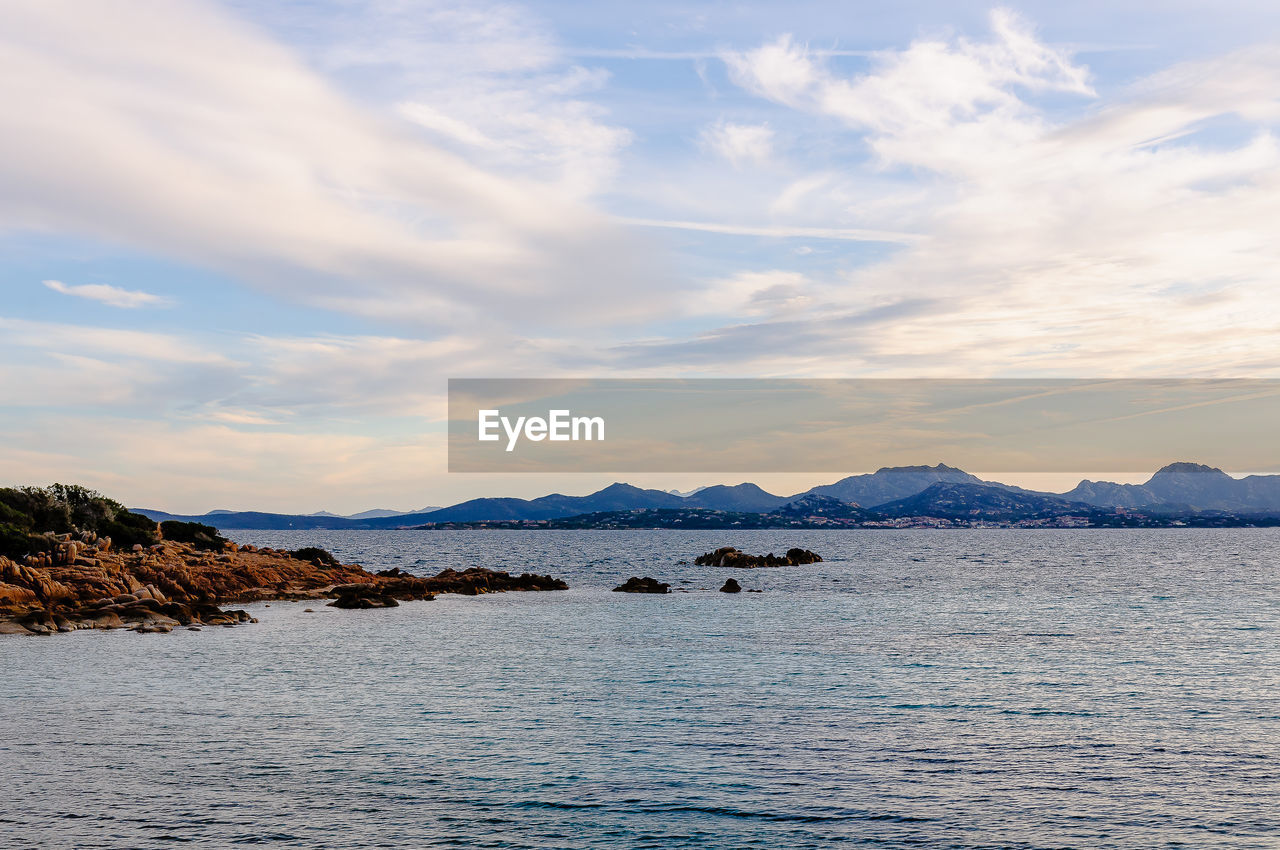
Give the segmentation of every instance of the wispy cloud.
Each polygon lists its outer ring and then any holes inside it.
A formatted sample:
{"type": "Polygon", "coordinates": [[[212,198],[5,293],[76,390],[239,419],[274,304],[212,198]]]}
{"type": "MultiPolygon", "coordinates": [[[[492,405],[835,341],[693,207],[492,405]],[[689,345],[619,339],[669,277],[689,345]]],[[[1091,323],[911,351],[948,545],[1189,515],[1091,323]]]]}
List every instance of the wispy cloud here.
{"type": "Polygon", "coordinates": [[[735,166],[765,164],[772,158],[774,151],[775,133],[768,124],[739,124],[721,120],[703,130],[701,137],[703,145],[711,152],[726,159],[735,166]]]}
{"type": "Polygon", "coordinates": [[[6,24],[0,36],[0,178],[0,228],[51,230],[113,242],[215,268],[276,294],[315,303],[359,292],[351,308],[436,326],[464,321],[570,323],[644,315],[653,305],[625,297],[632,286],[662,284],[644,247],[583,201],[584,185],[596,185],[612,166],[591,157],[609,156],[626,138],[602,123],[576,94],[600,83],[590,70],[560,67],[538,40],[484,42],[496,20],[459,7],[438,19],[437,41],[465,31],[470,42],[489,44],[481,55],[454,49],[455,67],[411,38],[379,45],[380,57],[366,55],[359,40],[333,62],[351,66],[420,54],[434,54],[444,75],[485,62],[536,76],[519,89],[478,90],[470,73],[431,107],[490,138],[540,139],[547,145],[522,149],[524,158],[549,157],[565,167],[532,178],[434,142],[386,105],[357,103],[293,52],[209,2],[178,0],[151,8],[142,27],[127,0],[107,0],[87,6],[66,0],[6,5],[6,24]],[[469,102],[480,116],[451,109],[469,102]],[[608,273],[615,287],[596,285],[608,273]]]}
{"type": "Polygon", "coordinates": [[[128,290],[110,285],[100,284],[69,285],[57,280],[44,280],[43,285],[51,290],[63,294],[95,301],[116,307],[129,309],[147,306],[164,306],[170,304],[170,300],[162,296],[138,290],[128,290]]]}
{"type": "Polygon", "coordinates": [[[730,235],[778,238],[826,239],[833,240],[869,242],[909,243],[922,238],[917,234],[873,229],[820,227],[782,224],[741,224],[726,222],[707,222],[635,218],[619,218],[619,222],[634,226],[685,230],[730,235]]]}
{"type": "MultiPolygon", "coordinates": [[[[850,209],[871,210],[921,237],[888,256],[804,286],[816,298],[805,346],[831,363],[880,374],[1254,375],[1276,373],[1273,338],[1280,329],[1280,302],[1269,271],[1280,263],[1280,227],[1274,209],[1280,150],[1272,131],[1280,119],[1280,51],[1266,47],[1173,67],[1099,102],[1088,71],[1064,50],[1044,45],[1025,22],[1006,12],[995,12],[990,41],[926,39],[873,58],[867,71],[843,76],[792,38],[775,39],[754,50],[724,55],[729,74],[744,89],[791,111],[797,119],[837,120],[847,128],[845,143],[868,151],[869,160],[790,182],[772,205],[777,228],[802,215],[847,216],[850,209]],[[829,322],[843,310],[857,316],[867,303],[886,303],[907,293],[936,305],[936,310],[898,316],[851,336],[829,322]],[[851,204],[850,193],[860,180],[895,176],[899,181],[851,204]],[[1078,108],[1063,108],[1064,97],[1077,100],[1078,108]]],[[[724,338],[775,340],[796,318],[790,313],[672,344],[687,359],[692,350],[723,351],[724,338]]]]}

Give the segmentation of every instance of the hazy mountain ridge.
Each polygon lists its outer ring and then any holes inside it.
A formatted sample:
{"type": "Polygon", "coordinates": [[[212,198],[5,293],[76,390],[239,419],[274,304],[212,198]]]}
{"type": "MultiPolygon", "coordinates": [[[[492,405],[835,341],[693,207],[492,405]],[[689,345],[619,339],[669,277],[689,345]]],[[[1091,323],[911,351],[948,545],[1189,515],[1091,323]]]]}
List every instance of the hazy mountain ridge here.
{"type": "Polygon", "coordinates": [[[850,476],[789,497],[772,494],[752,483],[707,486],[683,497],[670,492],[617,483],[584,497],[553,494],[533,499],[503,497],[474,499],[440,509],[403,513],[372,511],[346,517],[318,514],[308,516],[247,511],[220,511],[194,516],[138,509],[154,519],[178,519],[203,522],[222,528],[397,528],[436,523],[535,520],[547,520],[587,514],[635,510],[700,509],[742,513],[805,514],[850,517],[854,507],[886,516],[928,515],[1041,516],[1070,514],[1091,508],[1142,509],[1157,513],[1230,512],[1261,515],[1280,513],[1280,475],[1254,475],[1236,480],[1216,467],[1180,462],[1162,467],[1145,484],[1123,484],[1085,480],[1065,494],[1038,492],[986,480],[945,464],[883,468],[874,473],[850,476]]]}
{"type": "Polygon", "coordinates": [[[921,492],[908,497],[876,506],[874,512],[885,517],[923,516],[945,518],[964,518],[979,517],[988,520],[1033,519],[1092,513],[1098,507],[1048,494],[1037,494],[981,484],[950,482],[936,482],[921,492]]]}
{"type": "Polygon", "coordinates": [[[1103,506],[1140,507],[1170,506],[1200,511],[1266,512],[1280,511],[1280,475],[1251,475],[1237,480],[1220,469],[1200,464],[1180,462],[1170,464],[1157,471],[1147,483],[1138,485],[1083,481],[1062,498],[1103,506]]]}
{"type": "Polygon", "coordinates": [[[864,507],[871,507],[920,493],[933,484],[941,482],[994,485],[994,482],[986,482],[962,470],[939,463],[934,467],[924,466],[887,467],[873,473],[846,477],[832,484],[813,487],[804,494],[827,496],[864,507]]]}

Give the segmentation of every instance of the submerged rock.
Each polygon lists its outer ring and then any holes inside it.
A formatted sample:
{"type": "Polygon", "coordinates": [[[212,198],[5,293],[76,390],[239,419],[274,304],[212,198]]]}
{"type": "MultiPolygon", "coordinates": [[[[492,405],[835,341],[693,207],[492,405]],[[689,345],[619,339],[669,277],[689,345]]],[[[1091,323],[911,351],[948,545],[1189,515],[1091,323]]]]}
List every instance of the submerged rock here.
{"type": "Polygon", "coordinates": [[[792,566],[816,563],[823,560],[820,556],[809,550],[798,548],[791,548],[781,557],[771,553],[764,555],[750,555],[732,547],[722,547],[712,552],[704,554],[695,559],[694,564],[702,566],[741,568],[751,568],[792,566]]]}
{"type": "Polygon", "coordinates": [[[670,592],[670,584],[662,583],[650,577],[639,578],[633,576],[621,585],[613,589],[614,592],[637,593],[650,593],[665,594],[670,592]]]}

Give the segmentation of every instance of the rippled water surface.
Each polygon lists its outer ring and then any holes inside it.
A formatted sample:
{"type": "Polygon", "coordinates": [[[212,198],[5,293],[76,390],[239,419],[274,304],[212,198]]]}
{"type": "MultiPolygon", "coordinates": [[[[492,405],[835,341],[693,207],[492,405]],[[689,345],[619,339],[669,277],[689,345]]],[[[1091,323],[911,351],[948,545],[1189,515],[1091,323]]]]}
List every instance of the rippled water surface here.
{"type": "Polygon", "coordinates": [[[251,606],[259,625],[157,635],[115,632],[0,639],[0,846],[135,848],[264,844],[294,847],[827,847],[1280,847],[1280,531],[948,531],[946,532],[233,532],[239,541],[293,547],[314,542],[375,569],[394,566],[421,573],[475,565],[564,576],[571,591],[440,598],[379,611],[342,611],[304,602],[251,606]],[[726,543],[757,552],[806,546],[828,557],[822,565],[733,572],[678,563],[726,543]],[[608,592],[630,575],[651,575],[689,592],[656,597],[608,592]],[[729,574],[761,594],[714,592],[729,574]]]}

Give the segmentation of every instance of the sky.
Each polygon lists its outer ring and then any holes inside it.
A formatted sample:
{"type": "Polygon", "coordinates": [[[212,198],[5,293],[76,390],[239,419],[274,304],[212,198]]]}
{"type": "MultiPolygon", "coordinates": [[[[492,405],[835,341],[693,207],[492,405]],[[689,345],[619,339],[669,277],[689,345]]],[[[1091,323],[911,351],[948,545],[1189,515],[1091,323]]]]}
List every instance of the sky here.
{"type": "MultiPolygon", "coordinates": [[[[477,496],[591,492],[615,476],[446,474],[445,389],[449,377],[1280,377],[1280,141],[1280,10],[1249,2],[1076,3],[860,2],[672,3],[164,0],[0,0],[0,478],[4,484],[82,482],[135,506],[189,512],[226,508],[302,512],[424,507],[477,496]]],[[[787,493],[860,469],[752,479],[787,493]]],[[[687,489],[721,479],[693,474],[626,477],[640,486],[687,489]]]]}

